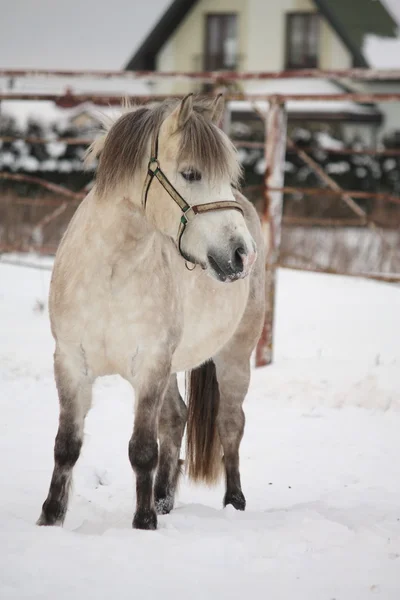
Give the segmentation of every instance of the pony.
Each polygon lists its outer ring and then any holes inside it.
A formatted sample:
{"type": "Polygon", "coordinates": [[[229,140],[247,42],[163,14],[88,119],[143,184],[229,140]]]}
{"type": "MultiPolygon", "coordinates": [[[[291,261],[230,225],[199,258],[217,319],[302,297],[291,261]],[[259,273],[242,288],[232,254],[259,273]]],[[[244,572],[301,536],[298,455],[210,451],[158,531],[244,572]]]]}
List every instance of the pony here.
{"type": "Polygon", "coordinates": [[[172,99],[150,106],[126,107],[88,150],[88,159],[99,159],[95,184],[74,214],[57,250],[50,286],[49,309],[52,335],[55,341],[54,372],[59,401],[59,424],[54,447],[54,467],[49,490],[37,523],[41,525],[62,525],[66,514],[73,468],[81,452],[85,417],[91,405],[93,381],[98,377],[117,373],[133,385],[136,403],[133,431],[127,450],[136,479],[136,510],[132,521],[135,529],[157,529],[157,515],[171,512],[181,468],[180,449],[187,422],[186,469],[191,480],[214,484],[225,470],[226,492],[222,503],[244,511],[246,502],[240,485],[239,448],[246,422],[242,406],[250,383],[250,359],[261,331],[264,313],[265,252],[259,217],[250,202],[237,190],[241,169],[236,150],[225,133],[218,127],[224,108],[221,96],[211,101],[187,96],[182,100],[172,99]],[[177,386],[177,372],[186,372],[187,407],[177,386]]]}

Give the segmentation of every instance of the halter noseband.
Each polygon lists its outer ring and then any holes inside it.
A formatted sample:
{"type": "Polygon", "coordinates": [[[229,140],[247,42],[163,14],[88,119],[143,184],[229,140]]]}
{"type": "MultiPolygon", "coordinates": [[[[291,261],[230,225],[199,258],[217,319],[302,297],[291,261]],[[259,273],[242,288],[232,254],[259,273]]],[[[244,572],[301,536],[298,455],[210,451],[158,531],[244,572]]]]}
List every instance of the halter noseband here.
{"type": "Polygon", "coordinates": [[[194,219],[197,215],[210,211],[232,209],[237,210],[243,214],[243,209],[237,201],[222,201],[190,206],[171,183],[161,169],[158,159],[158,133],[152,138],[151,153],[151,157],[148,164],[148,170],[144,186],[143,203],[144,210],[146,209],[148,192],[155,176],[162,186],[179,207],[182,212],[177,237],[177,244],[180,254],[185,258],[181,249],[181,240],[187,224],[194,219]]]}

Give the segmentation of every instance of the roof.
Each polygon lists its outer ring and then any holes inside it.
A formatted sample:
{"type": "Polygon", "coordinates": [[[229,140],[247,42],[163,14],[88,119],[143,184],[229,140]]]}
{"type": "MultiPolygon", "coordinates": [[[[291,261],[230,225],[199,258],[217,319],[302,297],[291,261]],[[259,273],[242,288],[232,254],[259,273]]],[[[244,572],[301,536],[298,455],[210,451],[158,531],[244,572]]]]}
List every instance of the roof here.
{"type": "Polygon", "coordinates": [[[385,38],[395,38],[397,35],[397,29],[398,25],[386,8],[379,0],[313,0],[316,6],[324,17],[326,18],[342,41],[346,46],[352,55],[355,67],[366,67],[370,66],[369,62],[363,51],[364,38],[368,35],[373,35],[385,38]]]}
{"type": "Polygon", "coordinates": [[[394,39],[390,38],[384,38],[370,34],[364,37],[363,51],[367,59],[370,66],[377,69],[398,69],[400,66],[400,37],[394,39]]]}
{"type": "MultiPolygon", "coordinates": [[[[397,34],[397,23],[380,0],[314,0],[315,6],[330,24],[349,51],[353,57],[354,67],[369,67],[369,62],[363,51],[364,36],[373,35],[386,38],[394,38],[397,34]]],[[[198,0],[174,0],[125,66],[125,70],[155,70],[157,54],[172,35],[198,0]]]]}
{"type": "MultiPolygon", "coordinates": [[[[290,100],[285,104],[291,121],[296,119],[321,121],[326,120],[336,120],[380,124],[382,120],[382,114],[375,105],[367,105],[345,100],[340,101],[327,99],[323,100],[290,100]]],[[[335,94],[341,91],[340,86],[335,82],[325,79],[289,78],[291,79],[282,79],[248,82],[247,90],[248,94],[305,94],[328,95],[335,94]]],[[[229,107],[232,112],[252,113],[255,104],[261,111],[268,111],[268,101],[239,101],[229,101],[229,107]]]]}
{"type": "Polygon", "coordinates": [[[126,65],[124,70],[155,70],[157,54],[165,43],[171,36],[191,9],[199,0],[174,0],[167,9],[136,52],[126,65]]]}

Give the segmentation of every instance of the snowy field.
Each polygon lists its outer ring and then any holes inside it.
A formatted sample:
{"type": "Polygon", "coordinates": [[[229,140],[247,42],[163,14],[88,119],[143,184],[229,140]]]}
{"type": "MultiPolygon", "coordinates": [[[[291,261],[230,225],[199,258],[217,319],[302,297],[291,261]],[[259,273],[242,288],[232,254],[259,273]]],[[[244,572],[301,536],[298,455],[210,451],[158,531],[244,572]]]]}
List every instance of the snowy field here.
{"type": "Polygon", "coordinates": [[[35,527],[35,522],[48,489],[53,462],[52,452],[59,408],[52,373],[52,341],[46,312],[37,311],[40,302],[46,302],[50,273],[0,264],[0,599],[26,599],[173,599],[362,600],[367,599],[398,600],[400,596],[400,287],[367,281],[286,271],[279,272],[275,365],[254,372],[246,408],[247,422],[241,457],[242,480],[248,508],[244,514],[221,508],[223,488],[209,489],[181,483],[176,510],[170,515],[159,518],[159,531],[147,532],[131,530],[134,499],[132,475],[126,451],[133,421],[132,391],[127,383],[118,378],[108,378],[96,383],[94,406],[86,422],[84,450],[75,470],[75,482],[70,509],[63,529],[35,527]]]}

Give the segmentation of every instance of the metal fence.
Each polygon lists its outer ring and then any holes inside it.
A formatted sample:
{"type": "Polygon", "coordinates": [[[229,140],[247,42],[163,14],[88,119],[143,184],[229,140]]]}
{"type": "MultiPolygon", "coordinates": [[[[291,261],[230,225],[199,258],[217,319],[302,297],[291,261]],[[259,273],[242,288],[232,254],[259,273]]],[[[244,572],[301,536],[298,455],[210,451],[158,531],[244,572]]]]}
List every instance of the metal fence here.
{"type": "MultiPolygon", "coordinates": [[[[344,190],[323,170],[306,149],[297,147],[287,136],[287,116],[285,104],[289,100],[306,101],[314,100],[335,101],[349,101],[366,103],[400,101],[400,93],[370,93],[296,94],[246,94],[229,92],[225,94],[226,100],[268,101],[267,115],[260,112],[256,105],[251,104],[265,125],[265,144],[257,142],[239,142],[253,148],[264,148],[266,167],[262,186],[257,186],[263,190],[262,226],[269,249],[266,262],[266,293],[267,305],[265,323],[256,354],[256,366],[271,364],[273,351],[273,333],[276,280],[276,269],[279,263],[283,201],[283,194],[331,195],[344,202],[362,224],[380,235],[379,228],[369,217],[366,211],[357,203],[358,199],[375,199],[400,205],[400,198],[391,194],[344,190]],[[285,152],[287,148],[294,152],[317,176],[325,188],[305,188],[284,187],[284,168],[285,152]]],[[[65,106],[77,105],[88,101],[103,105],[116,105],[121,103],[121,96],[116,94],[75,93],[69,92],[61,94],[45,93],[24,93],[13,90],[16,80],[23,78],[66,78],[69,85],[72,80],[85,79],[158,80],[167,78],[226,86],[233,82],[294,78],[329,79],[335,81],[357,80],[362,81],[400,81],[400,70],[381,70],[359,69],[321,71],[317,69],[290,71],[253,73],[221,72],[200,72],[184,73],[178,72],[82,71],[0,70],[0,80],[9,81],[8,90],[0,93],[0,100],[51,100],[65,106]]],[[[0,178],[40,185],[57,195],[59,199],[45,199],[33,201],[53,210],[44,216],[38,226],[43,226],[58,218],[67,208],[80,202],[85,195],[84,191],[76,192],[33,176],[1,172],[0,178]]],[[[140,104],[165,99],[165,95],[148,95],[129,96],[130,100],[140,104]]],[[[0,141],[9,142],[20,139],[33,143],[45,143],[51,140],[33,137],[2,136],[0,141]]],[[[399,155],[400,150],[381,151],[371,149],[359,151],[349,150],[349,153],[399,155]]],[[[359,275],[390,281],[400,281],[400,274],[385,275],[360,273],[359,275]]],[[[62,142],[68,145],[91,143],[89,139],[63,138],[62,142]]],[[[3,244],[0,248],[2,252],[25,248],[3,244]]],[[[51,252],[55,249],[36,245],[36,251],[51,252]]],[[[336,272],[331,269],[318,269],[327,272],[336,272]]]]}

